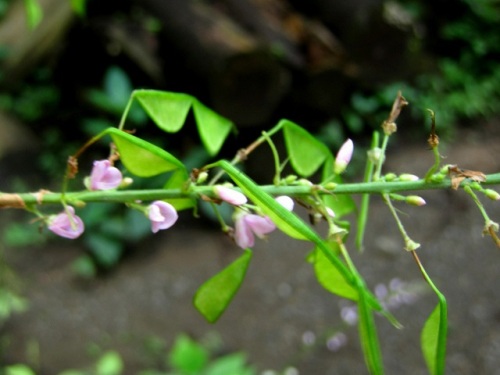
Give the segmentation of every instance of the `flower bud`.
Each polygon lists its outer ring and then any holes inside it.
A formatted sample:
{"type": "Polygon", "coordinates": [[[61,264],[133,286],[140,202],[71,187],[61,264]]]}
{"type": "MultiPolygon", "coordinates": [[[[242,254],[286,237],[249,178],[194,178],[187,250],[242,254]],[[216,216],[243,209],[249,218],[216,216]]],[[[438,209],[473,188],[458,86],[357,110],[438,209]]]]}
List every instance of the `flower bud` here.
{"type": "Polygon", "coordinates": [[[410,195],[412,196],[407,196],[405,200],[406,203],[415,206],[422,206],[426,204],[426,202],[422,197],[414,195],[410,195]]]}
{"type": "Polygon", "coordinates": [[[243,205],[243,204],[247,203],[247,199],[245,195],[231,188],[222,185],[218,185],[214,187],[214,192],[219,198],[228,203],[237,206],[243,205]]]}
{"type": "Polygon", "coordinates": [[[382,161],[383,162],[383,153],[381,148],[377,147],[367,151],[367,155],[369,159],[373,164],[377,164],[382,161]]]}
{"type": "Polygon", "coordinates": [[[274,199],[279,203],[286,209],[289,211],[293,211],[294,206],[294,202],[293,199],[288,196],[279,196],[274,199]]]}
{"type": "Polygon", "coordinates": [[[286,176],[284,180],[286,183],[287,184],[292,184],[296,181],[298,177],[295,175],[289,175],[287,176],[286,176]]]}
{"type": "Polygon", "coordinates": [[[402,174],[398,176],[399,181],[405,181],[409,182],[414,181],[418,181],[419,179],[419,177],[415,175],[411,174],[402,174]]]}
{"type": "Polygon", "coordinates": [[[394,181],[397,177],[398,176],[394,173],[388,173],[384,176],[384,180],[387,181],[394,181]]]}
{"type": "Polygon", "coordinates": [[[196,181],[197,184],[203,184],[207,179],[209,175],[208,172],[204,171],[199,173],[197,178],[196,181]]]}
{"type": "Polygon", "coordinates": [[[330,190],[330,191],[335,189],[338,185],[338,184],[333,182],[329,182],[324,185],[324,187],[325,189],[330,190]]]}
{"type": "Polygon", "coordinates": [[[335,174],[340,174],[344,172],[352,157],[354,146],[352,140],[348,139],[346,140],[337,153],[333,169],[335,174]]]}
{"type": "Polygon", "coordinates": [[[483,191],[486,196],[490,199],[495,200],[500,200],[500,194],[496,191],[492,189],[486,189],[483,191]]]}

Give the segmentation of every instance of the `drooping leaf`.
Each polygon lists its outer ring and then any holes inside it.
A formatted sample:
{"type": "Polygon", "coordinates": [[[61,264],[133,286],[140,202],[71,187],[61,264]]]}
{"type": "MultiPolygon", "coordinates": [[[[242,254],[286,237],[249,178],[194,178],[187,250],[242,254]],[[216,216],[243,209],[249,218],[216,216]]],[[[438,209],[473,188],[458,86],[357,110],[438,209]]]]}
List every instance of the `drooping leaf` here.
{"type": "Polygon", "coordinates": [[[211,323],[216,322],[225,310],[240,287],[246,274],[253,253],[247,249],[238,259],[204,283],[198,290],[194,297],[194,304],[198,311],[211,323]]]}
{"type": "Polygon", "coordinates": [[[359,288],[358,311],[359,314],[358,327],[361,342],[366,363],[369,370],[372,375],[380,375],[384,374],[382,357],[377,333],[373,315],[373,311],[369,304],[367,295],[363,288],[359,288]]]}
{"type": "Polygon", "coordinates": [[[209,154],[213,156],[218,153],[223,143],[229,134],[233,126],[232,122],[224,117],[218,114],[201,103],[197,99],[193,103],[193,109],[200,137],[209,154]]]}
{"type": "Polygon", "coordinates": [[[286,120],[282,120],[283,124],[283,132],[286,146],[291,165],[298,174],[304,177],[308,177],[318,170],[319,167],[324,163],[327,158],[331,154],[328,148],[303,128],[293,122],[286,120]]]}
{"type": "Polygon", "coordinates": [[[445,366],[446,338],[447,324],[446,309],[441,302],[435,308],[427,320],[421,333],[421,346],[425,361],[429,370],[432,375],[439,375],[444,374],[445,366]]]}
{"type": "MultiPolygon", "coordinates": [[[[323,253],[323,252],[316,248],[313,255],[313,264],[317,280],[325,289],[334,294],[342,297],[356,301],[358,300],[358,292],[345,278],[323,253]]],[[[332,256],[337,256],[338,252],[338,244],[332,242],[327,244],[331,247],[332,256]]]]}
{"type": "Polygon", "coordinates": [[[176,169],[183,168],[183,163],[166,151],[150,143],[135,136],[115,128],[110,128],[105,131],[110,134],[120,154],[120,159],[125,166],[131,173],[140,177],[150,177],[176,169]]]}
{"type": "Polygon", "coordinates": [[[207,364],[209,359],[209,353],[205,348],[184,334],[180,334],[177,338],[169,354],[169,363],[175,370],[183,374],[193,375],[201,372],[207,364]]]}
{"type": "Polygon", "coordinates": [[[135,90],[132,95],[141,105],[146,112],[159,128],[167,132],[173,133],[179,131],[184,124],[188,113],[193,101],[193,97],[187,94],[161,91],[155,90],[135,90]]]}

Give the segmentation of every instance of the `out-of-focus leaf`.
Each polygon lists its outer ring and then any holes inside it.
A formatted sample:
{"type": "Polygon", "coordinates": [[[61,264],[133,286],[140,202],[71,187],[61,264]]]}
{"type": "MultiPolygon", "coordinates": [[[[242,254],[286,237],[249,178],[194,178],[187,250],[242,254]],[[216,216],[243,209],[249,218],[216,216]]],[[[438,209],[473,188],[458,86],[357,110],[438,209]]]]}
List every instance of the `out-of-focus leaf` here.
{"type": "Polygon", "coordinates": [[[368,302],[368,296],[364,290],[360,288],[359,292],[358,307],[359,316],[358,327],[362,346],[366,364],[372,375],[382,375],[384,374],[382,357],[373,316],[373,311],[368,302]]]}
{"type": "Polygon", "coordinates": [[[32,370],[27,366],[23,364],[15,364],[13,365],[7,366],[5,369],[5,375],[36,375],[34,371],[32,370]]]}
{"type": "Polygon", "coordinates": [[[120,355],[115,351],[109,351],[102,355],[99,359],[96,365],[96,371],[97,375],[118,375],[122,373],[123,369],[123,362],[120,355]]]}
{"type": "Polygon", "coordinates": [[[229,375],[227,374],[236,375],[254,375],[255,371],[251,368],[245,365],[246,361],[246,357],[244,353],[233,353],[220,358],[215,360],[211,362],[207,369],[204,373],[204,375],[229,375]]]}
{"type": "Polygon", "coordinates": [[[252,257],[252,251],[247,249],[240,257],[224,269],[204,283],[198,290],[194,298],[194,304],[197,309],[210,323],[214,323],[224,312],[243,282],[247,270],[252,257]]]}
{"type": "Polygon", "coordinates": [[[29,26],[31,30],[32,29],[36,28],[43,18],[43,10],[41,6],[38,1],[39,0],[24,0],[25,6],[28,25],[29,26]]]}
{"type": "Polygon", "coordinates": [[[207,364],[209,359],[209,354],[207,350],[184,334],[180,334],[177,338],[169,354],[169,363],[175,370],[187,375],[192,375],[199,374],[207,364]]]}

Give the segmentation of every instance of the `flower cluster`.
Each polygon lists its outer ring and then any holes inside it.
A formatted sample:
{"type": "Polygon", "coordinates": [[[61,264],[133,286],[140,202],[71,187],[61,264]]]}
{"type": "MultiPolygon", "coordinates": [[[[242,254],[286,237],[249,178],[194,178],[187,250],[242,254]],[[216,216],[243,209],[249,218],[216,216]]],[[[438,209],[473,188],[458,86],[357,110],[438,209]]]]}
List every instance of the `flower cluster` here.
{"type": "MultiPolygon", "coordinates": [[[[121,172],[116,167],[112,166],[110,160],[101,160],[93,162],[93,167],[90,176],[85,179],[85,184],[89,190],[108,190],[118,188],[124,180],[121,172]]],[[[77,239],[84,231],[84,224],[81,218],[75,214],[75,209],[71,206],[66,206],[63,212],[56,215],[49,216],[46,221],[49,230],[61,237],[71,239],[77,239]]],[[[169,203],[162,201],[155,201],[145,208],[141,208],[149,219],[151,223],[151,229],[153,233],[169,228],[174,225],[178,218],[178,214],[174,206],[169,203]]]]}

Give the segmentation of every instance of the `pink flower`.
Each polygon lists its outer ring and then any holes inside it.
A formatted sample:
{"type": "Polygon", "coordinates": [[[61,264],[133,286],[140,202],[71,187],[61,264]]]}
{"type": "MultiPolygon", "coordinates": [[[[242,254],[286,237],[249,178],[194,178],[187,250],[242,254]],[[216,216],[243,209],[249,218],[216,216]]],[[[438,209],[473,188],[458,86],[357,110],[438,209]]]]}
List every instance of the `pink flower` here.
{"type": "Polygon", "coordinates": [[[152,232],[156,233],[160,230],[167,229],[174,225],[178,218],[177,210],[170,204],[166,202],[162,201],[154,201],[148,206],[147,213],[152,225],[152,232]]]}
{"type": "MultiPolygon", "coordinates": [[[[255,241],[254,237],[256,236],[262,239],[269,233],[276,229],[276,226],[269,217],[251,214],[238,209],[235,216],[235,227],[234,240],[238,246],[244,249],[249,248],[254,246],[255,241]]],[[[276,201],[288,210],[292,212],[294,203],[290,197],[286,196],[281,196],[276,198],[276,201]]]]}
{"type": "Polygon", "coordinates": [[[88,186],[90,190],[108,190],[116,188],[121,184],[122,180],[122,173],[116,168],[112,166],[110,160],[102,160],[100,161],[94,161],[93,166],[90,177],[89,186],[88,186]]]}
{"type": "Polygon", "coordinates": [[[234,238],[237,245],[244,249],[249,248],[254,246],[254,234],[260,238],[264,238],[266,234],[272,232],[276,227],[269,217],[254,214],[242,213],[235,219],[235,233],[234,238]]]}
{"type": "Polygon", "coordinates": [[[348,139],[346,140],[337,153],[334,165],[334,174],[341,174],[345,170],[351,159],[353,152],[354,146],[352,140],[348,139]]]}
{"type": "Polygon", "coordinates": [[[225,186],[218,185],[214,187],[214,191],[217,196],[224,201],[230,204],[237,206],[247,203],[247,199],[245,195],[235,190],[225,186]]]}
{"type": "Polygon", "coordinates": [[[77,216],[73,207],[68,205],[65,210],[57,215],[51,216],[48,221],[48,229],[57,235],[66,238],[71,239],[75,239],[79,237],[84,231],[84,224],[80,217],[77,216]]]}

